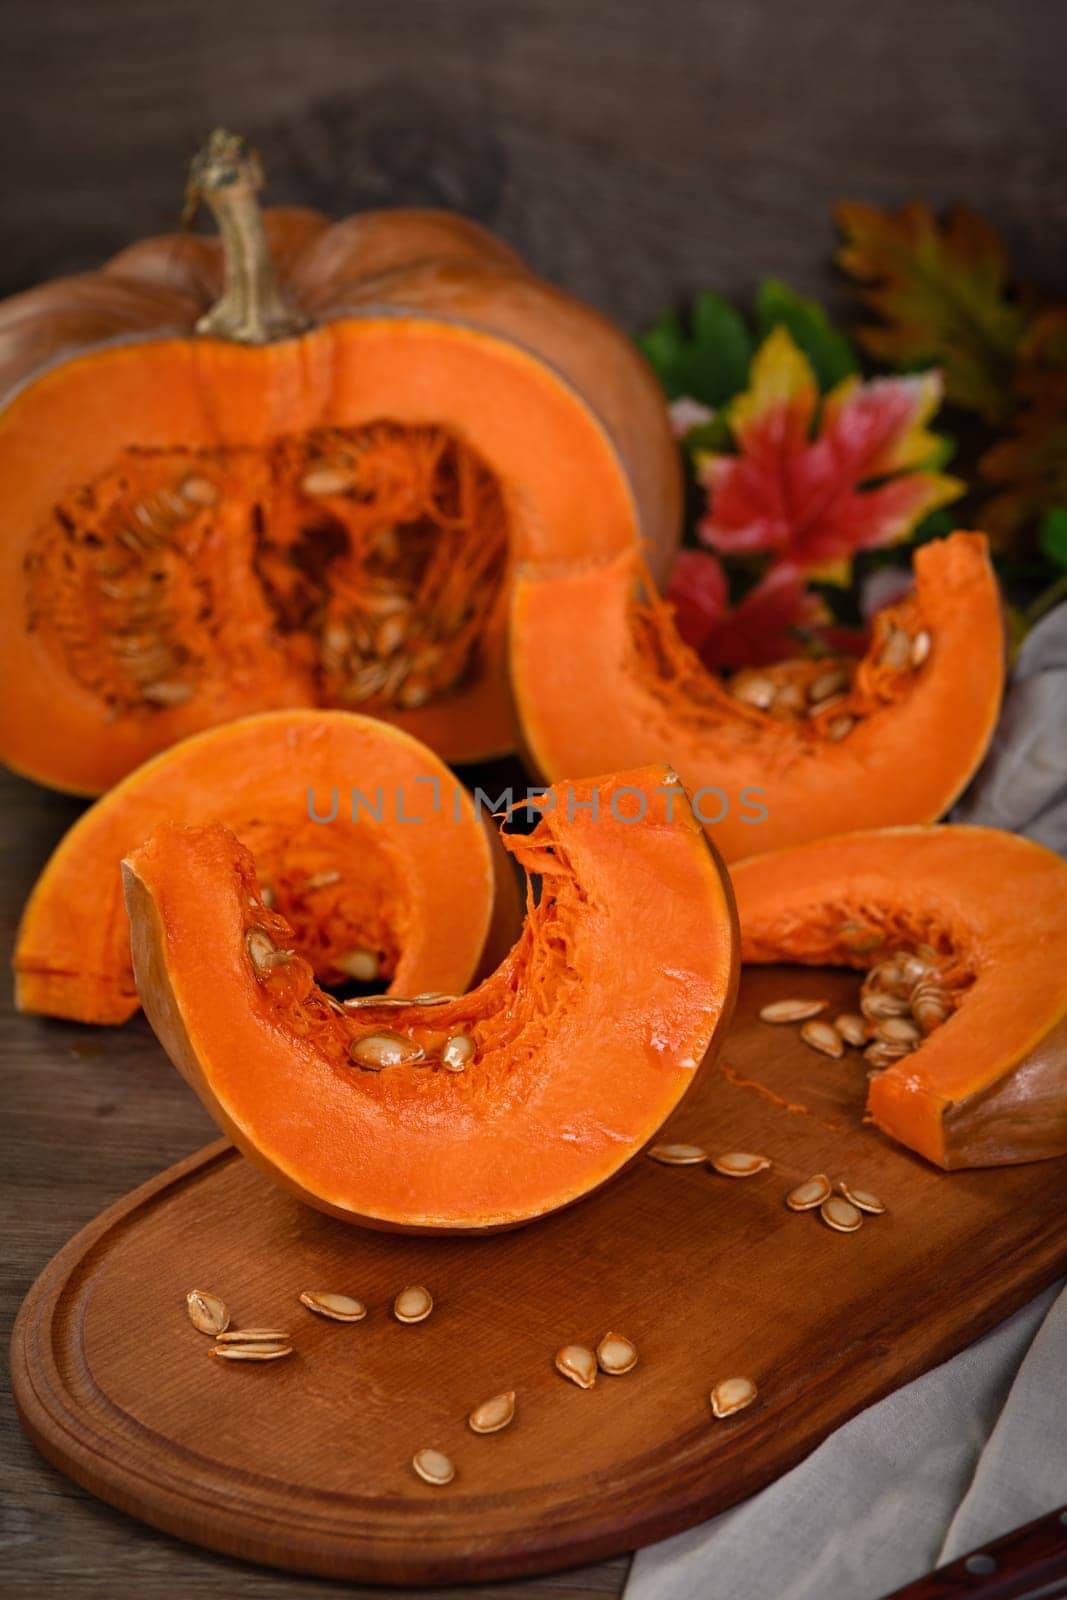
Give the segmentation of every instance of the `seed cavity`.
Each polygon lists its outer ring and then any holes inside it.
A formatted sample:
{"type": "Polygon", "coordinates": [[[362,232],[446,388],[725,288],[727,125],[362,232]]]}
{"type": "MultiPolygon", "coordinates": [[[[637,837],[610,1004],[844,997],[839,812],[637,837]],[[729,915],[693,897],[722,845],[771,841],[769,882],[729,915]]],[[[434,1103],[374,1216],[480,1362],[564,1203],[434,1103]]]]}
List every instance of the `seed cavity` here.
{"type": "Polygon", "coordinates": [[[861,1227],[863,1220],[862,1212],[848,1200],[838,1195],[832,1195],[820,1205],[820,1214],[824,1222],[833,1230],[843,1233],[853,1233],[861,1227]]]}
{"type": "Polygon", "coordinates": [[[449,1036],[441,1052],[441,1061],[446,1070],[456,1073],[464,1071],[467,1065],[474,1056],[475,1048],[473,1040],[466,1034],[459,1033],[449,1036]]]}
{"type": "Polygon", "coordinates": [[[412,1459],[412,1466],[417,1475],[428,1484],[435,1486],[444,1486],[452,1482],[456,1475],[456,1469],[451,1459],[442,1452],[428,1448],[418,1450],[412,1459]]]}
{"type": "Polygon", "coordinates": [[[873,1215],[880,1215],[885,1213],[887,1205],[871,1192],[851,1186],[847,1181],[842,1179],[838,1181],[837,1186],[838,1191],[845,1200],[860,1211],[873,1215]]]}
{"type": "Polygon", "coordinates": [[[613,1332],[607,1332],[597,1346],[596,1355],[600,1370],[609,1375],[621,1375],[630,1371],[637,1365],[638,1353],[636,1346],[626,1336],[613,1332]]]}
{"type": "Polygon", "coordinates": [[[208,1291],[193,1289],[187,1293],[186,1304],[189,1317],[195,1327],[201,1332],[215,1338],[229,1327],[230,1313],[224,1301],[216,1295],[208,1291]]]}
{"type": "Polygon", "coordinates": [[[413,1324],[421,1322],[430,1316],[434,1303],[431,1293],[422,1285],[413,1285],[405,1288],[396,1296],[393,1307],[393,1313],[397,1321],[406,1324],[413,1324]]]}
{"type": "Polygon", "coordinates": [[[766,1004],[759,1012],[760,1019],[769,1023],[784,1023],[801,1022],[817,1016],[826,1009],[827,1002],[823,1000],[786,999],[766,1004]]]}
{"type": "Polygon", "coordinates": [[[744,1377],[736,1377],[721,1381],[711,1390],[709,1398],[713,1414],[717,1419],[725,1419],[748,1407],[757,1397],[758,1391],[754,1381],[744,1377]]]}
{"type": "Polygon", "coordinates": [[[822,1021],[813,1020],[804,1023],[800,1031],[801,1037],[809,1047],[833,1058],[840,1058],[844,1048],[842,1037],[833,1025],[822,1021]]]}
{"type": "Polygon", "coordinates": [[[494,1396],[475,1407],[467,1418],[470,1429],[477,1434],[486,1435],[501,1431],[511,1423],[514,1417],[516,1396],[514,1391],[506,1391],[494,1396]]]}
{"type": "Polygon", "coordinates": [[[684,1143],[665,1143],[652,1146],[647,1153],[649,1158],[661,1164],[672,1166],[701,1165],[708,1160],[707,1152],[700,1147],[684,1143]]]}
{"type": "Polygon", "coordinates": [[[361,1301],[343,1294],[319,1291],[305,1291],[300,1293],[299,1300],[307,1308],[318,1315],[328,1319],[344,1323],[354,1323],[364,1320],[367,1314],[367,1306],[361,1301]]]}
{"type": "Polygon", "coordinates": [[[559,1373],[582,1389],[590,1389],[595,1385],[598,1367],[597,1356],[593,1350],[581,1345],[571,1344],[560,1348],[555,1357],[555,1367],[559,1373]]]}
{"type": "Polygon", "coordinates": [[[794,1188],[786,1197],[786,1205],[795,1212],[802,1212],[818,1208],[832,1195],[832,1188],[829,1178],[822,1174],[817,1174],[794,1188]]]}
{"type": "Polygon", "coordinates": [[[709,1164],[718,1174],[732,1178],[748,1178],[771,1167],[771,1162],[766,1156],[745,1152],[727,1152],[709,1157],[709,1164]]]}
{"type": "Polygon", "coordinates": [[[358,1065],[366,1070],[379,1071],[389,1067],[417,1064],[424,1059],[424,1051],[419,1045],[395,1032],[383,1029],[351,1040],[348,1047],[350,1057],[358,1065]]]}

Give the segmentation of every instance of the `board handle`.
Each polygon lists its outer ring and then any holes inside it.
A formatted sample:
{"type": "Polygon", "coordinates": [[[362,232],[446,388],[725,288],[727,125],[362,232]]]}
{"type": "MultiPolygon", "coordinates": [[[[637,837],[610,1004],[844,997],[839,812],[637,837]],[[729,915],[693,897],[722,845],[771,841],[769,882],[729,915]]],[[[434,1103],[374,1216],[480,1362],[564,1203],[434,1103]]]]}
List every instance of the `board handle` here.
{"type": "Polygon", "coordinates": [[[885,1598],[888,1600],[997,1600],[1067,1600],[1067,1506],[1013,1531],[930,1573],[885,1598]]]}

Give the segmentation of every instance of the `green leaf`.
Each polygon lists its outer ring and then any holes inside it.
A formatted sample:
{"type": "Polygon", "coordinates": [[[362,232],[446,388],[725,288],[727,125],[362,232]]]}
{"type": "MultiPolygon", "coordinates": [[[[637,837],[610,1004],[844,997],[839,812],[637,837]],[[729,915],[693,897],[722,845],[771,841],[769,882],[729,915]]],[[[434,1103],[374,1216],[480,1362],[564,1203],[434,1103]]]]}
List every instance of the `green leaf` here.
{"type": "Polygon", "coordinates": [[[823,392],[859,370],[856,355],[848,338],[833,326],[823,308],[816,302],[799,296],[782,281],[767,278],[759,287],[756,309],[757,322],[761,341],[775,326],[783,325],[811,363],[823,392]]]}
{"type": "Polygon", "coordinates": [[[1067,569],[1067,506],[1057,506],[1046,512],[1041,519],[1038,528],[1038,543],[1045,556],[1057,567],[1067,569]]]}
{"type": "Polygon", "coordinates": [[[690,397],[716,409],[745,387],[752,354],[752,342],[743,318],[727,301],[709,291],[700,295],[694,303],[688,331],[674,311],[664,312],[652,326],[637,337],[637,342],[657,374],[670,399],[690,397]]]}

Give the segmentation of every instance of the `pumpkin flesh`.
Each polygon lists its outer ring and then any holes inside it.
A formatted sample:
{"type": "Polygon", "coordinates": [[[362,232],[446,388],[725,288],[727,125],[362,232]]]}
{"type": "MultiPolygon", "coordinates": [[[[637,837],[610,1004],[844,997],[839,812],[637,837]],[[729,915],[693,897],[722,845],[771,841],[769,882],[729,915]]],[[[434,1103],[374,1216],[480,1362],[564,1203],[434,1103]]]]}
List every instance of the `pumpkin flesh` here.
{"type": "Polygon", "coordinates": [[[311,1203],[348,1220],[415,1231],[488,1230],[516,1225],[579,1198],[618,1171],[651,1138],[682,1097],[729,1015],[736,986],[735,932],[729,883],[668,769],[654,768],[597,780],[599,816],[589,814],[593,785],[575,785],[570,816],[562,788],[530,836],[508,836],[508,848],[540,884],[540,896],[528,895],[524,932],[501,966],[476,989],[447,1003],[339,1013],[323,999],[306,964],[296,958],[258,977],[245,947],[250,928],[265,929],[278,947],[289,937],[285,924],[255,902],[252,860],[225,829],[161,829],[124,864],[137,980],[146,1012],[168,1052],[222,1127],[250,1158],[311,1203]],[[423,1048],[425,1061],[374,1072],[356,1067],[347,1050],[352,1040],[385,1027],[423,1048]],[[457,1032],[472,1039],[475,1053],[462,1073],[442,1069],[439,1050],[457,1032]],[[618,820],[608,808],[614,797],[632,815],[635,788],[646,797],[647,813],[640,821],[618,820]]]}
{"type": "Polygon", "coordinates": [[[761,855],[733,865],[744,961],[842,965],[862,970],[896,952],[928,945],[937,955],[940,982],[948,992],[952,1012],[915,1050],[871,1077],[867,1111],[879,1128],[944,1169],[1005,1164],[1067,1154],[1067,862],[1026,838],[987,828],[947,826],[864,831],[761,855]]]}

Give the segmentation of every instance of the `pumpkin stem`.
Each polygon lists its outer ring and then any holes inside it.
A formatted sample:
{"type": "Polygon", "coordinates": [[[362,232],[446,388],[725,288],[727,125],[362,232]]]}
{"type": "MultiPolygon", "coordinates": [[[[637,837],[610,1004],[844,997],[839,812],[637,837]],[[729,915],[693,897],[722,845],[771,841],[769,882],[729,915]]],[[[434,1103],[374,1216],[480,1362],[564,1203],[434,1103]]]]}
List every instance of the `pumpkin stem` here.
{"type": "Polygon", "coordinates": [[[247,344],[259,345],[298,334],[309,326],[309,319],[288,301],[276,276],[256,196],[264,183],[258,154],[240,137],[217,128],[191,164],[185,216],[194,213],[201,199],[210,207],[220,230],[224,263],[224,288],[220,299],[196,322],[196,332],[247,344]]]}

